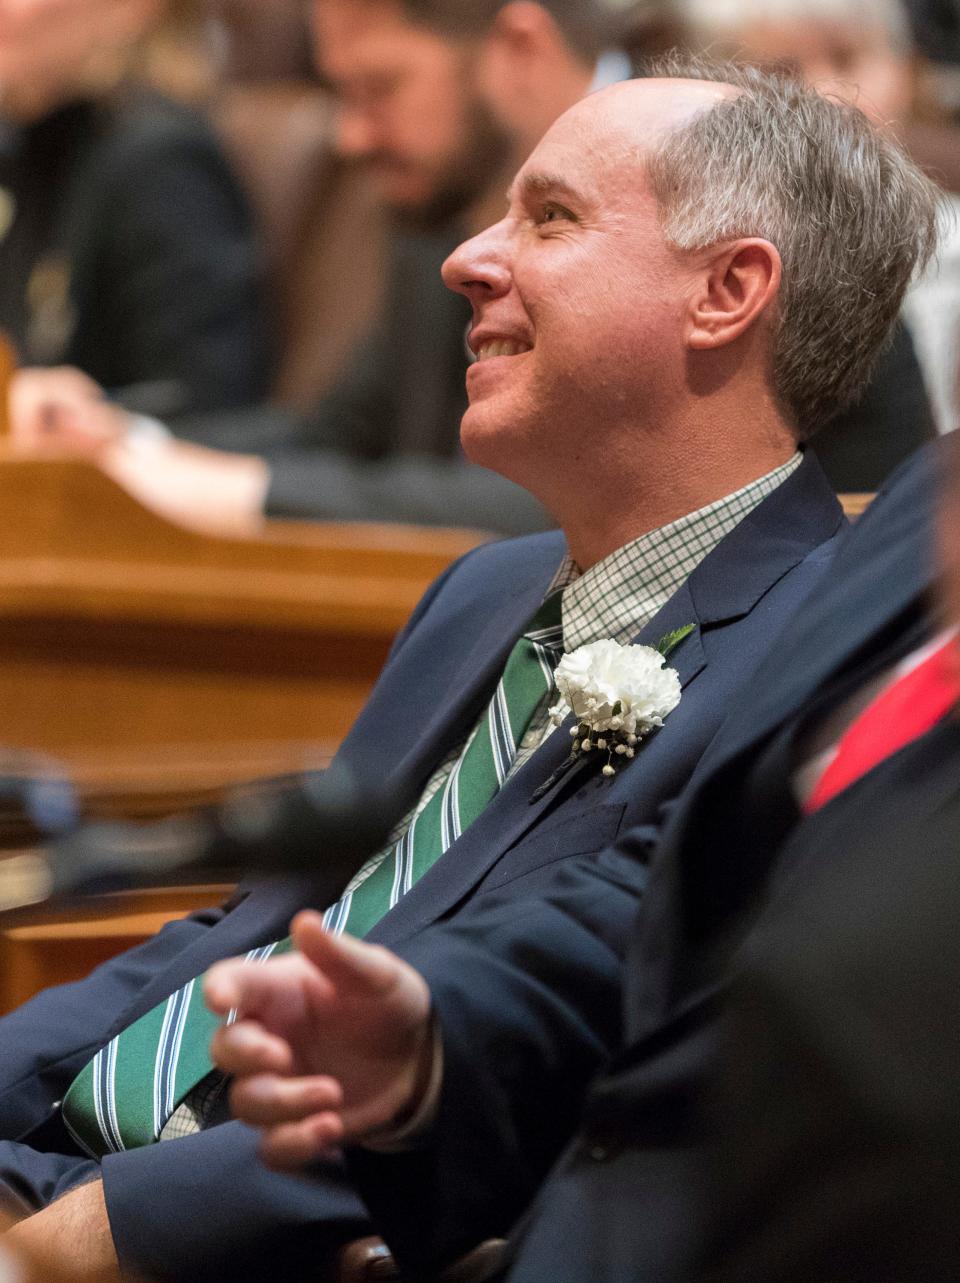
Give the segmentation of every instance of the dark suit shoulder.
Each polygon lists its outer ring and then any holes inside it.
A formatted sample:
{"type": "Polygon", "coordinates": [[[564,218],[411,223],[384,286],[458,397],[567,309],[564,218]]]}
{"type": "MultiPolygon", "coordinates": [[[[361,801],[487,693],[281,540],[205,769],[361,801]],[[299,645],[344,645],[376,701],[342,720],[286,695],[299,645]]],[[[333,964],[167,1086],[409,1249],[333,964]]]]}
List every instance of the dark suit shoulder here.
{"type": "MultiPolygon", "coordinates": [[[[546,591],[552,574],[559,566],[566,551],[566,541],[560,530],[484,543],[459,558],[428,588],[397,641],[402,643],[429,614],[432,626],[450,627],[452,615],[465,615],[476,623],[495,612],[499,613],[511,599],[533,590],[546,591]]],[[[538,595],[530,610],[536,609],[540,599],[538,595]]]]}
{"type": "Polygon", "coordinates": [[[131,88],[97,105],[93,119],[95,136],[98,147],[118,164],[130,164],[158,149],[190,145],[219,155],[220,148],[210,123],[202,112],[151,90],[131,88]]]}
{"type": "Polygon", "coordinates": [[[845,410],[816,434],[812,444],[837,491],[867,492],[876,490],[897,467],[921,444],[935,437],[936,431],[921,371],[909,331],[900,321],[895,328],[891,345],[879,356],[869,384],[861,400],[845,410]]]}

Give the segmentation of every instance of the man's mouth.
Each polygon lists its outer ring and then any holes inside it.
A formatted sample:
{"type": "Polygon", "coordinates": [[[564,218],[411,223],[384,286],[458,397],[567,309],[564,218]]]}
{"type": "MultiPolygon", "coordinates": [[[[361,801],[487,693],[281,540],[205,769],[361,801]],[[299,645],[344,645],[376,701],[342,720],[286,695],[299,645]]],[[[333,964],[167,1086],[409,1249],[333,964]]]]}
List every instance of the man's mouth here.
{"type": "Polygon", "coordinates": [[[527,343],[503,339],[487,340],[480,344],[476,351],[476,356],[478,363],[494,357],[505,356],[516,356],[532,350],[532,345],[527,343]]]}

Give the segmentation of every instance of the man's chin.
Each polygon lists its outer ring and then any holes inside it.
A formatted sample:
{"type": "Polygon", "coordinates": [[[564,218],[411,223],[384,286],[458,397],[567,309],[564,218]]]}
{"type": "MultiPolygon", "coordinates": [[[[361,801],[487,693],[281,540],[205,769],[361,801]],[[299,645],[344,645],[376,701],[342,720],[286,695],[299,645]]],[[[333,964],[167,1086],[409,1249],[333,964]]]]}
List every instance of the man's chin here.
{"type": "Polygon", "coordinates": [[[489,414],[486,406],[470,406],[465,414],[461,426],[461,443],[464,454],[470,462],[498,473],[508,479],[524,485],[519,474],[523,472],[521,457],[520,441],[510,425],[505,425],[499,417],[489,414]]]}

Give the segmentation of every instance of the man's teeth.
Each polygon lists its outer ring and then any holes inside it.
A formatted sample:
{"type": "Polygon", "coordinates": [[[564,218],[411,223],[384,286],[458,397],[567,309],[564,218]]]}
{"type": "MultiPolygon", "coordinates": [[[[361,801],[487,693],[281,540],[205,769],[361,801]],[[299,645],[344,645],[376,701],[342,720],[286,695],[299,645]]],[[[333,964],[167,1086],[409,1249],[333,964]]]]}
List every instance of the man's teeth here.
{"type": "Polygon", "coordinates": [[[480,361],[499,356],[515,356],[530,350],[530,345],[523,343],[506,340],[495,340],[481,344],[476,357],[480,361]]]}

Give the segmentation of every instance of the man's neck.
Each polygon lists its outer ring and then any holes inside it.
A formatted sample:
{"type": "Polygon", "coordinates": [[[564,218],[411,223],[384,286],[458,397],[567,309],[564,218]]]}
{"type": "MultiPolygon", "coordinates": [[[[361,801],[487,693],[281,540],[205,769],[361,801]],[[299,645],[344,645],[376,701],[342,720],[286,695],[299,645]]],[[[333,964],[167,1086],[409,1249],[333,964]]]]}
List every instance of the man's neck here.
{"type": "Polygon", "coordinates": [[[594,499],[587,509],[580,504],[566,512],[560,512],[555,504],[553,510],[565,533],[571,555],[581,570],[585,570],[641,536],[670,524],[730,495],[787,463],[797,448],[791,440],[782,444],[752,455],[744,461],[729,459],[724,466],[685,466],[691,461],[678,459],[671,475],[666,478],[635,478],[632,485],[620,485],[619,490],[593,488],[594,499]],[[602,492],[606,497],[602,503],[598,497],[602,492]]]}

